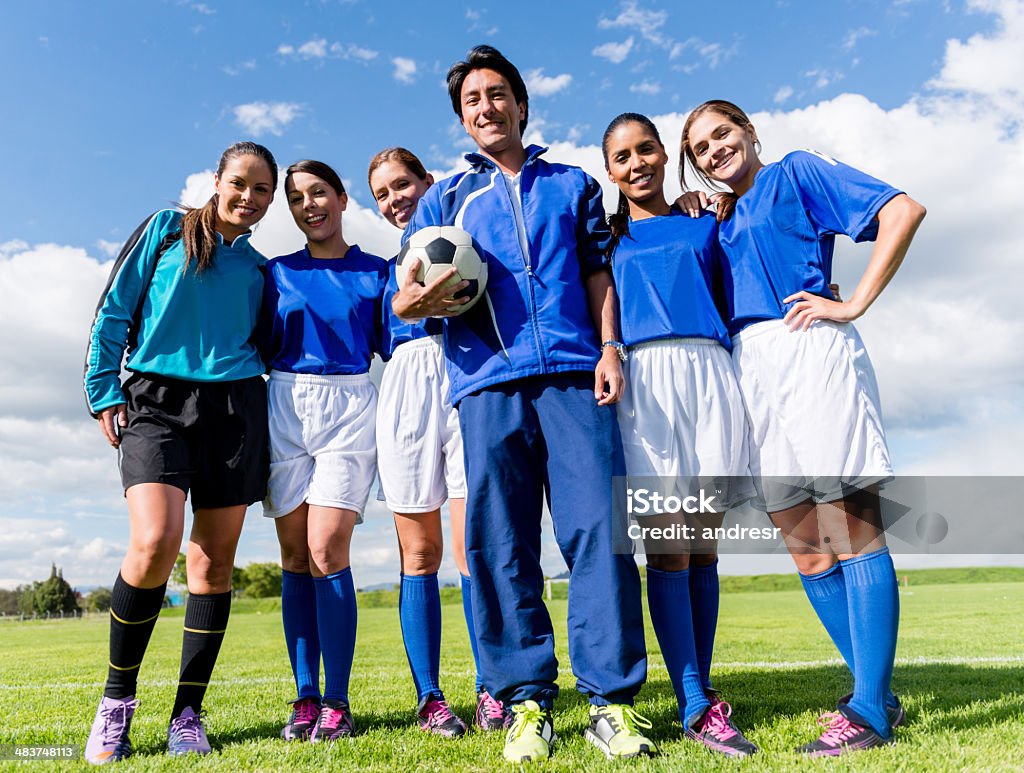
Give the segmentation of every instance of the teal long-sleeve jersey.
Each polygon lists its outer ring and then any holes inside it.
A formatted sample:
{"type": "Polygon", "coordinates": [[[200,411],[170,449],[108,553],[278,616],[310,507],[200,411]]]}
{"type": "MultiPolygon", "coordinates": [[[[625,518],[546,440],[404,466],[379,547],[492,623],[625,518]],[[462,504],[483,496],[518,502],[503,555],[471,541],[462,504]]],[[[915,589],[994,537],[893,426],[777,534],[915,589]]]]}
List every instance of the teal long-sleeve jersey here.
{"type": "Polygon", "coordinates": [[[126,402],[120,383],[121,362],[127,349],[126,368],[131,371],[201,382],[238,380],[262,374],[266,369],[252,339],[262,298],[264,257],[249,244],[248,233],[230,243],[218,242],[212,264],[199,274],[193,265],[184,271],[184,248],[181,239],[174,240],[161,255],[160,250],[166,239],[180,230],[182,214],[174,210],[160,210],[133,234],[117,259],[101,297],[89,337],[84,382],[87,402],[93,417],[105,408],[126,402]]]}

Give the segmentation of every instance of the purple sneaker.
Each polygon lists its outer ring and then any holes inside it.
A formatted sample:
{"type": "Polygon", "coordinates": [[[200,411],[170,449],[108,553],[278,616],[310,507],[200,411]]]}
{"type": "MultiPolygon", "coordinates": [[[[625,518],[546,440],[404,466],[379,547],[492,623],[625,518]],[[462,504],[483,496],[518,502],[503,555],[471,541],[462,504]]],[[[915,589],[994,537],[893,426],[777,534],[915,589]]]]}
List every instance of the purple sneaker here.
{"type": "Polygon", "coordinates": [[[173,756],[178,756],[193,753],[204,755],[211,754],[211,748],[202,723],[202,712],[196,715],[191,707],[186,707],[179,716],[171,720],[168,730],[168,753],[173,756]]]}
{"type": "Polygon", "coordinates": [[[467,727],[463,720],[453,713],[443,696],[436,694],[430,694],[423,699],[417,709],[417,718],[420,729],[424,731],[450,738],[457,738],[467,733],[467,727]]]}
{"type": "Polygon", "coordinates": [[[797,751],[812,757],[837,756],[849,751],[865,750],[892,743],[884,739],[869,727],[856,724],[837,712],[829,712],[819,717],[818,723],[827,728],[817,740],[799,747],[797,751]]]}
{"type": "Polygon", "coordinates": [[[354,720],[349,706],[341,701],[329,699],[325,700],[309,737],[310,743],[332,742],[341,738],[351,737],[355,732],[354,720]]]}
{"type": "Polygon", "coordinates": [[[693,727],[686,728],[685,733],[686,737],[728,757],[741,758],[749,756],[757,752],[758,748],[746,738],[731,720],[732,709],[730,704],[719,699],[716,693],[711,705],[693,727]]]}
{"type": "Polygon", "coordinates": [[[490,695],[488,691],[484,690],[477,695],[477,706],[475,716],[475,724],[479,730],[486,732],[505,729],[509,724],[509,715],[502,703],[490,695]]]}
{"type": "Polygon", "coordinates": [[[98,765],[122,760],[133,754],[129,734],[133,713],[140,703],[132,696],[121,699],[104,697],[98,708],[84,752],[85,759],[90,763],[98,765]]]}
{"type": "Polygon", "coordinates": [[[293,707],[291,715],[287,723],[281,731],[281,737],[288,741],[303,741],[308,739],[321,710],[320,701],[314,698],[306,697],[296,699],[290,702],[293,707]]]}
{"type": "MultiPolygon", "coordinates": [[[[895,704],[886,704],[886,710],[887,718],[891,728],[894,729],[902,724],[905,720],[906,716],[905,711],[898,697],[894,694],[892,694],[895,704]]],[[[840,698],[837,705],[840,710],[852,699],[854,693],[850,693],[840,698]]]]}

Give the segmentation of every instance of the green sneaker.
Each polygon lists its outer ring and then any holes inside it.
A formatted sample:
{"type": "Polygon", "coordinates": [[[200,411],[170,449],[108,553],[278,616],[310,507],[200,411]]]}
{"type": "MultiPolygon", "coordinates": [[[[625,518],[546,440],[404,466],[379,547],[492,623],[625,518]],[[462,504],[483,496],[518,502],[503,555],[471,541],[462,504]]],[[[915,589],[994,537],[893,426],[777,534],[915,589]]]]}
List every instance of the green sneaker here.
{"type": "Polygon", "coordinates": [[[550,710],[544,709],[536,701],[529,700],[510,706],[512,722],[506,738],[503,755],[508,762],[515,764],[541,761],[549,758],[551,746],[557,738],[553,730],[550,710]]]}
{"type": "Polygon", "coordinates": [[[585,738],[604,752],[609,759],[657,755],[659,751],[655,743],[643,735],[638,728],[648,729],[652,728],[652,723],[640,715],[630,706],[623,704],[600,706],[590,705],[590,725],[584,732],[585,738]]]}

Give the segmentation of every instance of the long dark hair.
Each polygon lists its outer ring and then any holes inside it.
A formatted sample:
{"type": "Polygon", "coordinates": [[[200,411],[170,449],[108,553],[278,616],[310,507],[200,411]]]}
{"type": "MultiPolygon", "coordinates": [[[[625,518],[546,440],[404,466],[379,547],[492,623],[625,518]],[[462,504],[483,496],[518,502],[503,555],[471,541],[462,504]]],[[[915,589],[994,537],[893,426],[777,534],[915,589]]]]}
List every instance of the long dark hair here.
{"type": "MultiPolygon", "coordinates": [[[[197,208],[187,207],[181,225],[181,231],[185,255],[184,270],[195,259],[197,272],[201,272],[211,265],[217,244],[216,229],[216,218],[219,196],[215,192],[202,207],[197,208]]],[[[272,153],[265,147],[256,143],[246,141],[233,144],[224,151],[220,159],[217,170],[218,177],[222,175],[227,165],[231,160],[242,156],[253,155],[263,160],[267,165],[271,173],[273,188],[276,189],[278,181],[278,168],[272,153]]]]}
{"type": "MultiPolygon", "coordinates": [[[[637,123],[643,126],[657,141],[663,148],[663,143],[656,127],[652,121],[645,115],[633,112],[624,112],[615,117],[606,128],[602,138],[602,152],[606,170],[609,170],[608,144],[611,136],[620,126],[630,123],[637,123]]],[[[607,249],[609,257],[613,255],[615,249],[623,237],[629,235],[629,203],[627,198],[620,189],[618,196],[616,212],[608,216],[607,221],[612,234],[612,238],[607,249]]]]}
{"type": "Polygon", "coordinates": [[[732,102],[717,99],[707,101],[695,108],[688,116],[683,126],[680,143],[679,176],[681,186],[684,191],[689,190],[686,180],[686,166],[690,166],[696,178],[712,189],[720,192],[717,209],[717,220],[721,222],[731,217],[738,200],[737,194],[724,188],[699,169],[689,138],[689,133],[694,121],[706,112],[716,113],[731,121],[748,133],[752,125],[750,119],[744,111],[732,102]]]}

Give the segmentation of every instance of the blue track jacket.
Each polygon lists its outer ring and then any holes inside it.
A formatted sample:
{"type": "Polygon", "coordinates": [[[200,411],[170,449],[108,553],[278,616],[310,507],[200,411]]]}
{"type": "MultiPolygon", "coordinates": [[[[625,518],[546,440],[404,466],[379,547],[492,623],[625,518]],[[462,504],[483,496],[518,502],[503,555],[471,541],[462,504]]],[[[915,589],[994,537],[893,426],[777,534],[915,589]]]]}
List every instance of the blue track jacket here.
{"type": "Polygon", "coordinates": [[[605,252],[610,238],[598,183],[578,167],[551,163],[539,158],[547,149],[531,145],[521,173],[522,207],[529,251],[525,254],[518,236],[510,190],[500,170],[492,161],[477,153],[466,154],[471,169],[436,183],[423,195],[402,241],[424,226],[453,225],[470,232],[488,266],[487,296],[462,316],[445,319],[444,337],[453,405],[469,394],[486,387],[520,378],[564,372],[594,370],[600,355],[600,344],[588,304],[583,278],[610,265],[605,252]]]}

